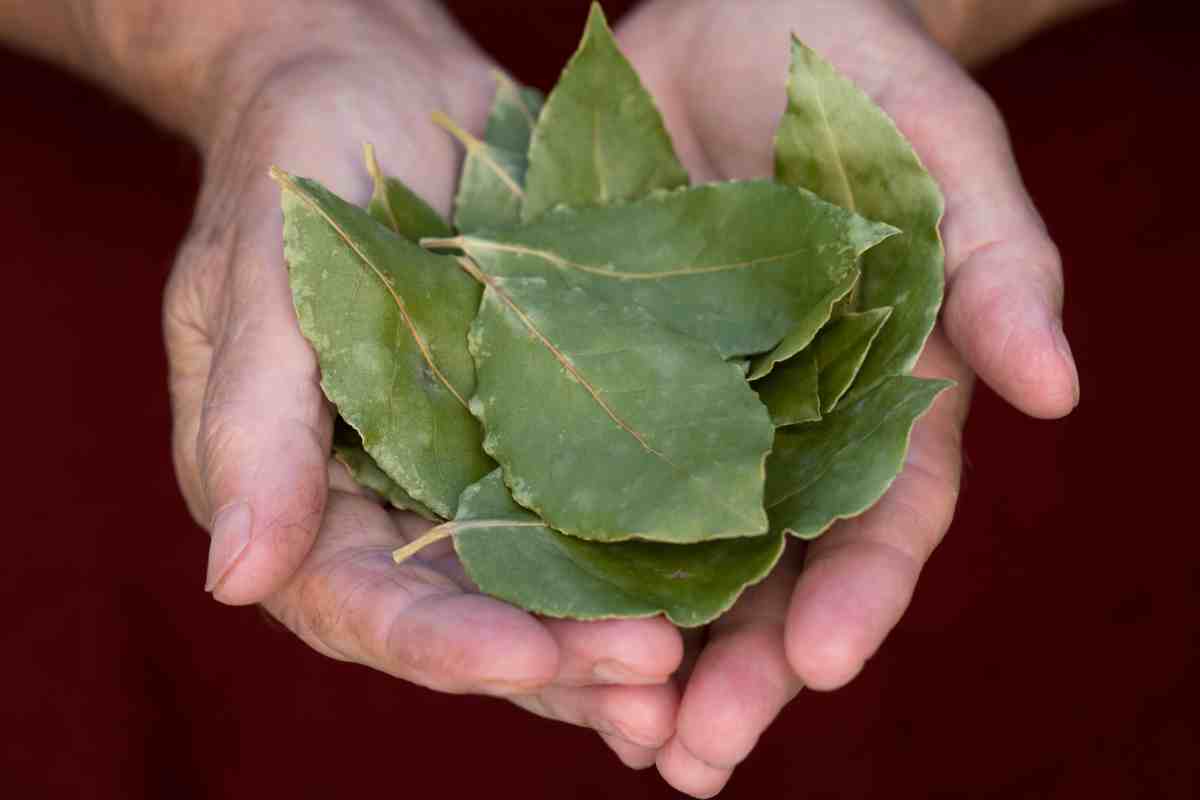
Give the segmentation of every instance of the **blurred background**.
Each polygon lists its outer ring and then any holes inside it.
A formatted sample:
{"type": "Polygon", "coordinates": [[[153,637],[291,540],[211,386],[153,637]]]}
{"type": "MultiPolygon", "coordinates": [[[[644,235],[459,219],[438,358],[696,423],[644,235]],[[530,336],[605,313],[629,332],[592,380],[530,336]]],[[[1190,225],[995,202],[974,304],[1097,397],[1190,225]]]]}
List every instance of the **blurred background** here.
{"type": "MultiPolygon", "coordinates": [[[[1024,175],[1064,255],[1068,279],[1066,323],[1082,373],[1082,406],[1065,422],[1023,419],[981,385],[968,428],[966,484],[955,525],[927,568],[911,611],[854,684],[833,694],[801,693],[735,775],[723,797],[1191,798],[1198,796],[1200,545],[1187,505],[1195,472],[1194,331],[1199,243],[1196,111],[1200,71],[1192,2],[1129,2],[1044,34],[978,72],[1008,118],[1024,175]]],[[[404,796],[415,790],[454,797],[501,792],[528,798],[673,798],[654,771],[631,773],[591,733],[538,719],[496,700],[444,696],[316,655],[253,608],[222,608],[202,591],[208,539],[190,520],[173,480],[159,306],[162,285],[191,213],[200,165],[188,146],[155,129],[117,101],[45,65],[0,51],[3,109],[0,113],[0,259],[2,411],[13,435],[7,463],[0,601],[0,792],[8,797],[171,798],[404,796]]],[[[588,3],[558,0],[533,18],[498,3],[451,3],[483,45],[525,81],[548,89],[575,45],[588,3]]],[[[613,17],[631,3],[605,1],[613,17]]]]}

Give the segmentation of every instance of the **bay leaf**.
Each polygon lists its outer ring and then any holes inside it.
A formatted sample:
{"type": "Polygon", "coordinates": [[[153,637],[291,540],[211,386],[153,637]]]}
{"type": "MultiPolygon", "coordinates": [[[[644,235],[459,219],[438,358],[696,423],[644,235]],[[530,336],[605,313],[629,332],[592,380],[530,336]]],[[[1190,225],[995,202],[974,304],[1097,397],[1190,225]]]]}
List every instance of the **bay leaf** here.
{"type": "Polygon", "coordinates": [[[819,390],[819,371],[814,351],[809,347],[778,366],[764,379],[753,385],[767,407],[774,425],[780,427],[819,420],[821,416],[821,406],[819,390]]]}
{"type": "Polygon", "coordinates": [[[793,38],[787,108],[776,137],[776,178],[783,183],[807,188],[829,201],[899,228],[903,232],[863,256],[861,278],[854,294],[856,309],[890,306],[894,311],[874,342],[851,395],[860,395],[888,376],[911,371],[936,320],[944,289],[944,255],[938,227],[944,210],[944,200],[937,185],[894,122],[867,95],[799,40],[793,38]]]}
{"type": "Polygon", "coordinates": [[[580,538],[609,542],[635,538],[682,543],[763,534],[767,523],[762,507],[764,457],[771,447],[773,425],[737,365],[723,360],[714,348],[664,327],[638,306],[609,305],[577,287],[560,287],[539,276],[495,277],[482,273],[464,257],[462,264],[487,286],[468,341],[479,377],[471,408],[486,428],[485,450],[500,463],[517,502],[534,511],[555,529],[580,538]]]}
{"type": "Polygon", "coordinates": [[[844,278],[836,283],[825,295],[801,314],[796,325],[788,335],[769,352],[755,357],[751,361],[748,379],[752,381],[758,380],[768,375],[778,364],[791,358],[809,346],[820,330],[826,325],[833,315],[839,303],[851,293],[860,275],[858,268],[846,272],[844,278]]]}
{"type": "Polygon", "coordinates": [[[575,286],[614,306],[640,306],[672,329],[714,345],[725,358],[766,352],[811,316],[813,307],[826,307],[857,270],[858,256],[896,231],[827,203],[809,192],[768,181],[745,181],[658,192],[623,206],[555,210],[534,223],[442,240],[424,240],[426,246],[461,248],[486,274],[497,277],[536,276],[563,291],[575,286]]]}
{"type": "Polygon", "coordinates": [[[487,122],[484,140],[490,145],[510,152],[527,155],[533,131],[545,101],[544,96],[537,89],[519,84],[502,72],[494,72],[497,88],[487,122]]]}
{"type": "Polygon", "coordinates": [[[364,449],[360,435],[347,422],[339,417],[335,422],[333,448],[334,457],[345,466],[357,483],[374,492],[396,508],[411,511],[432,522],[439,522],[443,519],[414,499],[386,474],[364,449]]]}
{"type": "Polygon", "coordinates": [[[443,114],[436,113],[433,120],[454,136],[464,147],[466,151],[455,201],[454,224],[461,231],[467,233],[481,229],[514,224],[520,221],[520,211],[525,192],[523,186],[526,168],[526,156],[522,153],[508,150],[492,145],[473,136],[443,114]]]}
{"type": "Polygon", "coordinates": [[[746,587],[764,578],[782,555],[785,537],[780,533],[686,545],[638,541],[603,543],[585,541],[556,532],[534,514],[514,503],[498,469],[464,492],[455,521],[448,524],[454,532],[454,546],[468,575],[483,592],[535,613],[555,617],[585,620],[642,617],[663,613],[676,625],[690,627],[706,624],[729,608],[746,587]]]}
{"type": "Polygon", "coordinates": [[[272,176],[281,186],[284,217],[284,247],[300,329],[318,353],[323,390],[342,416],[362,437],[364,448],[391,479],[416,500],[443,518],[452,518],[460,492],[495,467],[481,449],[482,432],[466,406],[475,385],[474,368],[464,340],[480,298],[480,288],[448,257],[432,255],[379,223],[366,212],[342,200],[312,181],[272,169],[272,176]]]}
{"type": "Polygon", "coordinates": [[[847,313],[837,318],[820,331],[812,347],[819,373],[819,393],[822,413],[827,414],[834,410],[842,397],[855,381],[873,343],[893,311],[889,306],[858,313],[847,313]]]}
{"type": "Polygon", "coordinates": [[[368,210],[372,217],[398,234],[414,242],[424,237],[450,236],[454,232],[441,216],[400,180],[385,175],[381,169],[372,145],[364,144],[364,158],[368,172],[373,181],[373,191],[368,210]]]}
{"type": "Polygon", "coordinates": [[[913,424],[928,410],[939,393],[953,386],[953,382],[901,376],[887,377],[865,394],[842,404],[833,413],[814,423],[778,429],[767,467],[766,503],[773,532],[786,531],[806,540],[817,537],[835,521],[863,513],[881,498],[902,468],[913,424]]]}
{"type": "Polygon", "coordinates": [[[678,159],[657,107],[630,63],[619,50],[599,4],[593,3],[582,41],[546,101],[531,138],[525,203],[521,218],[530,222],[557,205],[576,207],[622,203],[642,197],[654,189],[686,186],[689,177],[678,159]]]}

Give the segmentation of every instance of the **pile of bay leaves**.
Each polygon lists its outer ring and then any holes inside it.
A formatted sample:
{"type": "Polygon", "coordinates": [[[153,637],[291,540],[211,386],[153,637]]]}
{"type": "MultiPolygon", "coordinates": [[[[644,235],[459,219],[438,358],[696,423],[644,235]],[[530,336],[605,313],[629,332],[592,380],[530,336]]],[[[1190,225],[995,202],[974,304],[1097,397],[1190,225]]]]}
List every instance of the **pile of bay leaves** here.
{"type": "Polygon", "coordinates": [[[599,6],[594,6],[582,43],[548,98],[502,77],[482,140],[440,115],[436,118],[466,149],[452,227],[366,154],[376,190],[367,210],[346,203],[313,181],[272,170],[283,190],[284,244],[299,324],[318,355],[324,391],[339,413],[334,452],[359,481],[393,504],[442,523],[396,556],[399,561],[437,537],[450,536],[466,571],[481,591],[540,614],[581,619],[664,615],[680,626],[704,625],[728,609],[743,590],[767,575],[783,552],[786,534],[814,538],[838,519],[861,514],[881,497],[903,464],[912,425],[949,383],[908,377],[935,319],[942,298],[941,194],[893,123],[862,93],[799,42],[794,42],[786,111],[776,139],[776,179],[690,185],[653,101],[617,47],[599,6]]]}

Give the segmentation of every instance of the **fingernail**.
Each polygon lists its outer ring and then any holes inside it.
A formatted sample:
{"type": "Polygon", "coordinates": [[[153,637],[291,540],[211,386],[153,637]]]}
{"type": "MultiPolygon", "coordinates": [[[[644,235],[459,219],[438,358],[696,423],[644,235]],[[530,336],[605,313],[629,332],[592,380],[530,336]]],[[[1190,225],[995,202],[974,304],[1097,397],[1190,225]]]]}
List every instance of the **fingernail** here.
{"type": "Polygon", "coordinates": [[[640,685],[656,685],[665,682],[666,676],[651,677],[636,672],[619,662],[612,660],[604,660],[598,662],[593,666],[592,675],[597,682],[605,684],[640,685]]]}
{"type": "Polygon", "coordinates": [[[224,579],[236,564],[249,544],[252,526],[252,516],[250,506],[242,500],[222,508],[214,517],[211,528],[212,532],[205,588],[206,592],[212,592],[224,579]]]}
{"type": "Polygon", "coordinates": [[[1053,328],[1054,341],[1056,349],[1068,367],[1072,375],[1074,403],[1078,405],[1080,398],[1080,382],[1077,368],[1070,345],[1063,328],[1061,320],[1055,320],[1053,328]]]}

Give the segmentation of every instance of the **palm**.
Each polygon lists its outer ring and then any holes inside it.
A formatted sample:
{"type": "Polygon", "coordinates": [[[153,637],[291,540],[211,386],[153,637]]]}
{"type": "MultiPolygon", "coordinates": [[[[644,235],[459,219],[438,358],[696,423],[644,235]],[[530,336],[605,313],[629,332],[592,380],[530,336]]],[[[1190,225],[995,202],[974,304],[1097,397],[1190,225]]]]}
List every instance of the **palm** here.
{"type": "Polygon", "coordinates": [[[763,177],[773,174],[773,133],[784,107],[789,33],[793,32],[832,61],[890,113],[944,189],[948,212],[944,225],[949,293],[944,313],[916,368],[918,375],[955,379],[959,387],[941,398],[916,427],[905,468],[880,503],[864,516],[838,524],[804,551],[795,542],[785,564],[710,628],[685,686],[674,738],[656,757],[660,772],[677,788],[701,796],[720,788],[782,706],[802,687],[833,689],[852,679],[903,613],[923,564],[949,526],[956,501],[961,462],[960,441],[974,379],[972,368],[1017,406],[1039,416],[1059,416],[1074,405],[1072,378],[1053,337],[1054,303],[1061,302],[1057,256],[1020,186],[1000,120],[977,86],[900,11],[900,3],[760,0],[740,4],[662,0],[642,6],[618,32],[630,57],[659,103],[676,146],[695,181],[763,177]],[[1024,269],[995,271],[1016,262],[1024,269]]]}

